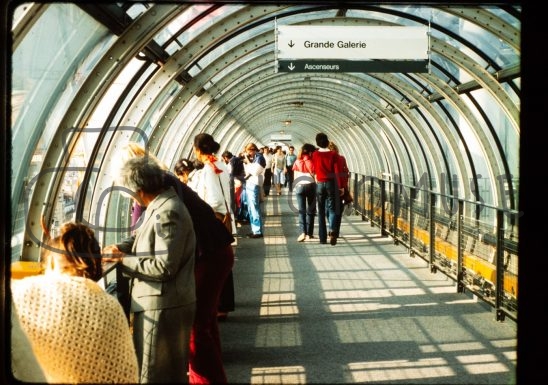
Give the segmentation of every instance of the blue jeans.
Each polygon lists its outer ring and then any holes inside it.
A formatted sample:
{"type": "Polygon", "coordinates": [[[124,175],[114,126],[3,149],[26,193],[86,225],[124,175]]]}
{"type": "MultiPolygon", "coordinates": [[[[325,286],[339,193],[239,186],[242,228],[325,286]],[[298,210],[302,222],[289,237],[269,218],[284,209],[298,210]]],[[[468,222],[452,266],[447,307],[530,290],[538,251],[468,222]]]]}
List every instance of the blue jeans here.
{"type": "Polygon", "coordinates": [[[299,184],[295,187],[296,197],[299,213],[299,225],[301,232],[312,237],[314,228],[314,219],[316,212],[316,183],[309,183],[307,184],[299,184]]]}
{"type": "Polygon", "coordinates": [[[336,231],[336,214],[335,205],[336,183],[334,179],[326,182],[318,182],[317,187],[318,224],[319,230],[318,230],[320,242],[327,242],[327,225],[329,228],[329,232],[336,231]],[[326,215],[328,223],[326,225],[326,215]]]}
{"type": "Polygon", "coordinates": [[[246,187],[245,187],[247,202],[249,218],[251,229],[253,234],[262,234],[263,226],[260,209],[260,187],[257,185],[249,183],[246,183],[246,187]]]}

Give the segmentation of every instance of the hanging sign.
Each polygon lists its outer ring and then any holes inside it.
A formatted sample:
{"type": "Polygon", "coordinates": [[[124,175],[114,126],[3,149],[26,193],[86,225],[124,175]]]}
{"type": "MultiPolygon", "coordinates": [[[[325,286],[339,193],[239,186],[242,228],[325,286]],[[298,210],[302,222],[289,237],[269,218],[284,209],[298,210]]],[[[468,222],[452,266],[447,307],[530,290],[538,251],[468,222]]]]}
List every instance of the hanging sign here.
{"type": "Polygon", "coordinates": [[[354,60],[428,60],[428,27],[376,26],[317,26],[287,25],[277,27],[277,59],[331,59],[354,60]]]}
{"type": "Polygon", "coordinates": [[[396,61],[376,60],[341,60],[327,59],[323,60],[317,59],[306,59],[294,60],[284,59],[278,61],[277,70],[280,72],[298,73],[307,72],[329,72],[380,73],[428,73],[428,60],[400,60],[396,61]]]}
{"type": "Polygon", "coordinates": [[[291,141],[292,139],[292,135],[288,134],[278,134],[274,135],[271,135],[271,136],[270,140],[274,142],[279,141],[291,141]]]}

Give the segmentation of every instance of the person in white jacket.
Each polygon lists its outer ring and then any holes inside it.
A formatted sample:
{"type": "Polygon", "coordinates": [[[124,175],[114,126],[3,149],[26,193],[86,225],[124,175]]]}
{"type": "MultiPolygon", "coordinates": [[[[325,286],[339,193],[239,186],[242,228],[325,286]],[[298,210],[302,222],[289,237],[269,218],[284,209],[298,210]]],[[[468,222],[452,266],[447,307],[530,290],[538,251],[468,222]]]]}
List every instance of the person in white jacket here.
{"type": "Polygon", "coordinates": [[[210,205],[220,220],[228,214],[230,217],[232,234],[236,234],[236,225],[234,219],[234,214],[230,206],[231,198],[230,173],[226,164],[220,159],[216,155],[219,150],[220,146],[210,134],[202,133],[195,136],[194,141],[194,153],[198,161],[205,165],[192,178],[188,184],[198,195],[203,200],[210,205]]]}

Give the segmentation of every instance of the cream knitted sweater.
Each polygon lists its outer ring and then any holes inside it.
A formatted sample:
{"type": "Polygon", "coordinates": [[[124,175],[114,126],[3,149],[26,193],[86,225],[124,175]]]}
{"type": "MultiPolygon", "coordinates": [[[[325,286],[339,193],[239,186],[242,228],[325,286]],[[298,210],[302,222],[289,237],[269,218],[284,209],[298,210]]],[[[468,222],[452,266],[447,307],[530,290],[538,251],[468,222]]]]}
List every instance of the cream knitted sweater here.
{"type": "Polygon", "coordinates": [[[63,383],[138,383],[138,366],[133,342],[127,321],[121,306],[115,298],[107,293],[95,282],[86,278],[66,276],[55,273],[40,275],[12,281],[13,301],[20,319],[22,328],[28,336],[38,361],[44,372],[48,382],[63,383]]]}

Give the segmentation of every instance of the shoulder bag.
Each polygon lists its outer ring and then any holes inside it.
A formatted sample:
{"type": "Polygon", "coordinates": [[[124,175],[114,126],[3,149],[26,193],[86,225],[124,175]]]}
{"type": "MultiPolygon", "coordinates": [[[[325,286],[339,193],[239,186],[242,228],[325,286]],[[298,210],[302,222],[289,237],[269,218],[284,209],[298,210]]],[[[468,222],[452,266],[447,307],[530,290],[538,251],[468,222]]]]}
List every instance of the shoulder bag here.
{"type": "Polygon", "coordinates": [[[221,221],[230,233],[231,235],[232,233],[232,220],[229,208],[225,198],[224,197],[224,191],[219,175],[219,181],[221,188],[222,193],[223,195],[223,199],[225,203],[226,211],[227,209],[226,214],[223,214],[219,212],[215,212],[215,216],[221,221]]]}

